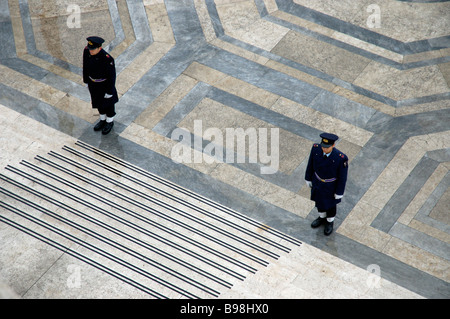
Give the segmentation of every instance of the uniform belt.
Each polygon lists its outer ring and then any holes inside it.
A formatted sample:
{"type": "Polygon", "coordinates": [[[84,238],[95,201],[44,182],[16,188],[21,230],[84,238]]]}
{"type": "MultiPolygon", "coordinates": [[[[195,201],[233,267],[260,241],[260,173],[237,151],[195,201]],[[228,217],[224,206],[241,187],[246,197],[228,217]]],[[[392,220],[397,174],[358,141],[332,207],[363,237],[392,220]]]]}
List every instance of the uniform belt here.
{"type": "Polygon", "coordinates": [[[106,79],[94,79],[89,76],[90,80],[96,83],[106,81],[106,79]]]}
{"type": "Polygon", "coordinates": [[[315,176],[316,176],[319,181],[320,179],[320,181],[325,183],[332,182],[336,181],[337,178],[323,179],[319,177],[321,176],[317,176],[319,175],[315,172],[315,176]]]}

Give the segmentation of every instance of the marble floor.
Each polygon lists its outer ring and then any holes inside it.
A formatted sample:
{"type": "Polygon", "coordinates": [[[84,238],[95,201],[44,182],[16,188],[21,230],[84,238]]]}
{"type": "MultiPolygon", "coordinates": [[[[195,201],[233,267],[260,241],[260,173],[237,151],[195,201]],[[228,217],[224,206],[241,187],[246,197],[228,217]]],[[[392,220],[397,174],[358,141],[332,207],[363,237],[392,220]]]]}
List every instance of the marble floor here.
{"type": "Polygon", "coordinates": [[[89,0],[0,1],[0,138],[0,296],[8,298],[331,298],[450,298],[450,182],[450,1],[345,0],[89,0]],[[309,151],[324,130],[340,136],[337,147],[349,157],[349,175],[345,195],[338,209],[334,232],[329,236],[309,225],[318,215],[303,179],[309,151]],[[91,129],[98,118],[82,79],[82,50],[91,34],[105,38],[104,48],[116,59],[118,99],[114,130],[104,137],[91,129]],[[240,130],[257,139],[242,149],[230,143],[226,132],[240,130]]]}

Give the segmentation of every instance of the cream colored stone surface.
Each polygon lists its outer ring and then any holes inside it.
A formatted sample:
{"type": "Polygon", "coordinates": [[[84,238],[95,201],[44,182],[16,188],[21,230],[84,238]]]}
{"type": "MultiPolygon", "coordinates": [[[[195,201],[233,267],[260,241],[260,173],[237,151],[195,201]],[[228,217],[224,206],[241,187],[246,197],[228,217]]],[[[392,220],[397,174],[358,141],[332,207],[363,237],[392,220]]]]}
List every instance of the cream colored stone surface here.
{"type": "Polygon", "coordinates": [[[0,104],[0,109],[1,113],[0,122],[2,129],[0,134],[2,151],[0,155],[0,166],[2,171],[7,164],[18,163],[21,159],[28,160],[39,154],[44,154],[54,148],[58,148],[65,143],[72,143],[75,141],[72,137],[53,129],[12,110],[5,106],[0,104]],[[40,131],[40,135],[35,133],[40,131]]]}
{"type": "MultiPolygon", "coordinates": [[[[250,143],[255,142],[254,146],[257,150],[258,157],[257,162],[263,165],[266,164],[261,161],[261,152],[265,155],[272,156],[278,153],[280,161],[279,166],[279,170],[288,174],[300,164],[309,153],[310,149],[303,146],[308,144],[304,138],[295,135],[285,130],[277,128],[272,125],[256,119],[217,102],[205,98],[183,121],[179,122],[179,127],[183,127],[195,134],[195,121],[201,121],[202,129],[199,134],[205,134],[205,130],[213,128],[218,129],[221,134],[214,136],[214,143],[220,146],[235,145],[234,150],[243,156],[248,157],[250,152],[250,143]],[[243,150],[239,149],[240,145],[238,141],[234,136],[235,132],[241,130],[249,135],[248,139],[243,150]],[[261,151],[259,146],[263,138],[267,139],[268,148],[266,152],[261,151]],[[273,130],[277,130],[279,138],[278,143],[272,142],[271,138],[275,136],[273,130]],[[233,139],[230,141],[231,135],[233,135],[233,139]],[[220,122],[220,126],[216,124],[220,122]]],[[[208,140],[213,140],[206,138],[208,140]]]]}
{"type": "Polygon", "coordinates": [[[264,0],[264,3],[268,12],[268,13],[272,13],[278,10],[278,6],[275,0],[264,0]]]}
{"type": "Polygon", "coordinates": [[[117,83],[116,87],[119,93],[123,95],[145,74],[145,72],[155,65],[173,45],[168,45],[164,43],[160,43],[154,42],[147,48],[136,58],[128,65],[126,69],[121,72],[117,77],[117,83]]]}
{"type": "Polygon", "coordinates": [[[105,41],[105,45],[111,42],[115,37],[112,21],[109,15],[109,10],[106,9],[101,17],[98,16],[98,12],[85,12],[81,11],[81,15],[80,19],[82,27],[78,28],[69,28],[67,25],[68,16],[54,16],[46,18],[32,19],[34,33],[36,44],[36,48],[41,51],[61,60],[80,67],[82,66],[82,56],[83,50],[86,45],[86,38],[92,34],[86,34],[86,30],[95,30],[105,41]]]}
{"type": "MultiPolygon", "coordinates": [[[[328,37],[350,45],[364,50],[371,53],[390,59],[396,62],[402,63],[404,59],[403,55],[393,52],[375,45],[334,30],[328,28],[307,20],[294,16],[282,11],[277,11],[273,13],[273,17],[274,16],[299,26],[328,37]]],[[[419,60],[419,57],[415,58],[419,60]]]]}
{"type": "MultiPolygon", "coordinates": [[[[375,249],[386,253],[404,262],[444,280],[448,281],[448,264],[441,258],[403,241],[389,234],[380,231],[370,226],[374,219],[399,187],[426,152],[434,150],[449,148],[450,131],[413,137],[408,140],[362,198],[355,206],[341,225],[337,232],[375,249]]],[[[409,224],[417,211],[430,193],[436,186],[449,169],[441,164],[398,220],[405,224],[409,224]]],[[[421,230],[428,231],[428,227],[421,230]]]]}
{"type": "Polygon", "coordinates": [[[158,98],[137,117],[134,122],[135,123],[147,128],[153,128],[189,91],[193,89],[198,82],[191,78],[184,75],[180,75],[158,98]]]}
{"type": "Polygon", "coordinates": [[[395,237],[391,237],[389,243],[382,252],[408,264],[419,269],[421,269],[425,272],[449,282],[450,280],[450,276],[448,262],[444,259],[434,255],[418,247],[403,241],[395,237]]]}
{"type": "Polygon", "coordinates": [[[25,38],[24,31],[20,14],[20,9],[18,1],[10,1],[8,2],[13,32],[14,30],[14,40],[16,47],[16,51],[19,57],[27,52],[26,42],[25,38]]]}
{"type": "MultiPolygon", "coordinates": [[[[72,12],[68,12],[67,8],[70,3],[66,0],[52,0],[48,1],[33,1],[29,3],[30,16],[50,17],[57,16],[68,15],[72,12]]],[[[76,3],[84,13],[85,12],[103,10],[108,9],[108,4],[107,0],[102,0],[94,2],[86,0],[81,0],[76,3]]]]}
{"type": "Polygon", "coordinates": [[[418,61],[436,59],[443,57],[442,52],[437,50],[435,51],[430,51],[413,54],[408,55],[404,56],[403,61],[403,63],[407,63],[418,62],[418,61]]]}
{"type": "Polygon", "coordinates": [[[204,34],[207,41],[212,41],[217,38],[216,37],[213,25],[212,24],[205,2],[201,0],[194,0],[194,2],[204,34]]]}
{"type": "Polygon", "coordinates": [[[197,63],[192,63],[184,73],[197,80],[202,81],[262,106],[267,107],[274,111],[319,129],[326,126],[335,131],[339,131],[342,139],[349,140],[357,145],[362,146],[368,141],[373,134],[362,129],[339,120],[330,116],[269,92],[264,91],[254,86],[197,63]]]}
{"type": "Polygon", "coordinates": [[[355,79],[354,84],[389,97],[395,100],[401,100],[447,92],[449,88],[443,76],[438,67],[434,65],[416,68],[402,71],[374,61],[372,61],[359,76],[355,79]]]}
{"type": "MultiPolygon", "coordinates": [[[[391,0],[382,0],[376,2],[380,9],[380,28],[376,28],[374,31],[404,42],[411,42],[433,38],[448,35],[448,31],[450,27],[450,21],[448,18],[450,15],[450,6],[448,2],[425,3],[415,2],[410,3],[406,2],[391,0]],[[433,24],[428,22],[433,20],[433,24]]],[[[369,29],[367,21],[372,11],[367,12],[367,7],[374,3],[369,0],[364,0],[362,3],[362,10],[357,11],[355,16],[351,17],[351,22],[364,28],[369,29]]]]}
{"type": "Polygon", "coordinates": [[[289,31],[286,35],[271,52],[286,58],[313,68],[349,82],[353,82],[366,67],[371,61],[364,57],[347,51],[332,45],[318,40],[314,38],[294,31],[289,31]]]}
{"type": "Polygon", "coordinates": [[[327,0],[294,0],[295,3],[299,4],[345,21],[350,22],[364,28],[399,40],[405,42],[410,42],[447,35],[449,28],[449,20],[441,12],[449,12],[450,5],[445,2],[429,4],[427,3],[410,3],[401,1],[389,0],[383,0],[375,2],[368,0],[363,0],[356,3],[349,0],[341,1],[334,3],[332,7],[327,0]],[[367,23],[371,14],[375,13],[370,5],[378,5],[380,14],[380,28],[370,28],[367,23]],[[434,20],[433,24],[427,23],[434,20]]]}
{"type": "Polygon", "coordinates": [[[404,224],[409,225],[420,208],[425,202],[432,192],[437,186],[448,171],[448,168],[444,164],[440,164],[413,199],[399,218],[398,221],[404,224]]]}
{"type": "Polygon", "coordinates": [[[173,34],[169,18],[165,7],[162,2],[147,4],[144,1],[144,5],[146,5],[146,11],[150,28],[152,32],[152,37],[155,42],[162,42],[166,43],[175,44],[175,40],[173,34]]]}
{"type": "Polygon", "coordinates": [[[270,51],[281,39],[289,30],[281,26],[259,18],[259,14],[253,1],[238,1],[231,4],[223,5],[216,3],[219,15],[226,34],[241,40],[257,47],[270,51]]]}
{"type": "Polygon", "coordinates": [[[438,66],[446,81],[449,87],[450,87],[450,62],[446,62],[448,63],[439,64],[438,66]]]}
{"type": "Polygon", "coordinates": [[[368,265],[367,270],[359,268],[327,253],[321,251],[307,244],[303,244],[289,254],[272,263],[265,269],[259,271],[220,296],[221,298],[240,299],[252,298],[259,299],[292,299],[339,299],[343,298],[358,299],[400,299],[421,299],[422,297],[398,286],[387,280],[378,277],[372,270],[374,266],[368,265]]]}

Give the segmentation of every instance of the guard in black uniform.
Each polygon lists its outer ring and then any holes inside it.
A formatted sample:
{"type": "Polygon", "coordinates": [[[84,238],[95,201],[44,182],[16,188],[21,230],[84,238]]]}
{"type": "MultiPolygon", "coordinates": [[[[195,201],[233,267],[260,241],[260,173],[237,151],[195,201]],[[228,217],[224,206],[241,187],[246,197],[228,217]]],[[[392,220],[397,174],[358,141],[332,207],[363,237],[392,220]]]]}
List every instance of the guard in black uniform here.
{"type": "Polygon", "coordinates": [[[115,86],[116,76],[115,63],[113,57],[108,54],[102,47],[104,39],[96,36],[92,36],[87,38],[88,43],[83,52],[83,80],[88,86],[91,97],[92,107],[98,109],[100,116],[100,120],[94,127],[95,131],[102,131],[102,134],[108,134],[111,130],[114,124],[115,109],[115,105],[118,101],[118,95],[115,86]]]}
{"type": "Polygon", "coordinates": [[[320,144],[314,144],[311,151],[305,175],[305,180],[307,184],[311,189],[311,200],[315,201],[316,206],[319,213],[319,217],[311,223],[311,227],[316,228],[325,223],[325,228],[324,232],[327,236],[331,234],[333,230],[333,224],[336,214],[337,204],[341,202],[341,198],[343,197],[347,179],[348,167],[348,157],[335,147],[335,143],[338,139],[338,136],[330,133],[323,133],[319,136],[323,139],[320,144]]]}

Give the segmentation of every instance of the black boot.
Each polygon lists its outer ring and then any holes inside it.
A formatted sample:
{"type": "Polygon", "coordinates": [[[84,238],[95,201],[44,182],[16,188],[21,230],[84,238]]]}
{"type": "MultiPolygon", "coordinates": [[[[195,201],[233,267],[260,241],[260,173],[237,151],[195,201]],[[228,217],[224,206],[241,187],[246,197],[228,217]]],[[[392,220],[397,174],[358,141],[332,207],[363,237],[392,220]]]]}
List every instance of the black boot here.
{"type": "Polygon", "coordinates": [[[320,226],[320,225],[326,221],[326,218],[323,218],[319,217],[313,221],[311,225],[312,228],[316,228],[320,226]]]}
{"type": "Polygon", "coordinates": [[[113,120],[112,122],[106,122],[106,123],[102,130],[102,134],[105,135],[109,133],[114,125],[114,124],[113,120]]]}
{"type": "Polygon", "coordinates": [[[334,222],[329,222],[327,221],[325,226],[324,233],[327,237],[328,236],[332,233],[333,229],[333,226],[334,222]]]}
{"type": "Polygon", "coordinates": [[[106,123],[106,120],[100,120],[94,127],[94,131],[99,131],[103,129],[106,123]]]}

